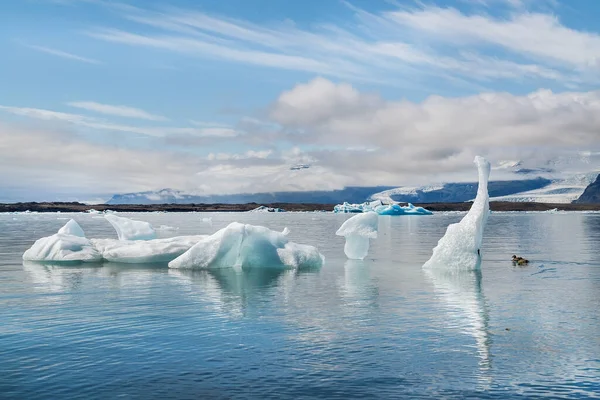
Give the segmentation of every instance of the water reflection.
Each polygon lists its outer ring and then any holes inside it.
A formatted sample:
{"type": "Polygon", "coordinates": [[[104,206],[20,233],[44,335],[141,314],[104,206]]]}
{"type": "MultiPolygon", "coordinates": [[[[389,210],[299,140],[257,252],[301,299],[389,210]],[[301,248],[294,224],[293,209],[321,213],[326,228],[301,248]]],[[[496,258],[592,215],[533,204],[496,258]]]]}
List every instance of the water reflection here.
{"type": "Polygon", "coordinates": [[[295,270],[275,268],[237,270],[232,268],[223,268],[221,269],[202,270],[172,269],[168,270],[169,275],[176,277],[188,285],[189,295],[193,297],[198,297],[215,305],[222,311],[238,316],[246,316],[250,305],[265,302],[276,296],[278,290],[286,291],[285,287],[300,274],[318,272],[314,270],[295,270]]]}
{"type": "Polygon", "coordinates": [[[459,273],[449,273],[445,271],[425,270],[426,277],[433,283],[435,294],[447,304],[446,310],[452,326],[462,329],[464,333],[474,337],[479,358],[480,376],[484,382],[489,383],[491,379],[490,370],[492,366],[490,348],[492,342],[489,324],[489,309],[482,290],[482,279],[481,270],[467,271],[459,273]]]}
{"type": "Polygon", "coordinates": [[[378,307],[379,293],[379,287],[373,280],[370,275],[370,266],[363,260],[346,260],[344,267],[344,276],[343,295],[355,306],[357,306],[356,310],[364,308],[370,309],[378,307]]]}
{"type": "Polygon", "coordinates": [[[80,290],[83,284],[84,276],[87,273],[96,273],[102,265],[101,263],[92,263],[88,264],[76,263],[53,263],[43,262],[23,261],[23,268],[27,280],[32,283],[35,290],[46,292],[75,292],[80,290]]]}

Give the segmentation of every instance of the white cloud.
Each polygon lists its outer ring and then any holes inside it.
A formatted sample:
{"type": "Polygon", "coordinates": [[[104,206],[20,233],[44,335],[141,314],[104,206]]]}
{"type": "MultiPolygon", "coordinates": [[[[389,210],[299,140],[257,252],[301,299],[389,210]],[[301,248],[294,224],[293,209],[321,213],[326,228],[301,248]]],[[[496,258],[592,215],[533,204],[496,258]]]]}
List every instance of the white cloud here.
{"type": "Polygon", "coordinates": [[[103,114],[122,117],[134,118],[155,121],[165,121],[168,119],[162,116],[152,114],[140,109],[132,107],[120,105],[110,105],[87,101],[80,101],[78,102],[71,102],[67,105],[74,107],[103,114]]]}
{"type": "Polygon", "coordinates": [[[27,45],[29,48],[45,53],[64,58],[82,62],[92,64],[101,64],[101,62],[97,60],[90,58],[79,56],[74,54],[59,50],[47,47],[34,45],[27,45]]]}
{"type": "Polygon", "coordinates": [[[550,62],[582,69],[592,68],[597,70],[600,53],[600,34],[580,31],[563,26],[557,17],[549,14],[531,13],[516,13],[507,18],[496,18],[486,15],[466,15],[455,9],[447,8],[428,7],[418,10],[398,11],[387,14],[387,18],[403,26],[427,33],[434,39],[463,46],[474,44],[490,44],[499,46],[539,62],[550,62]]]}
{"type": "Polygon", "coordinates": [[[447,98],[433,96],[420,103],[386,101],[369,94],[364,94],[345,84],[335,84],[320,77],[306,84],[301,84],[281,95],[271,108],[270,117],[284,127],[285,139],[297,143],[304,143],[328,149],[309,152],[322,165],[354,175],[358,181],[383,183],[382,175],[390,183],[413,181],[420,183],[431,181],[433,174],[448,177],[472,170],[472,159],[475,154],[482,153],[492,159],[516,158],[541,162],[550,155],[581,149],[599,148],[600,144],[600,92],[554,93],[548,90],[540,90],[524,96],[517,96],[506,93],[487,93],[459,98],[447,98]],[[376,149],[350,155],[343,149],[360,147],[376,149]]]}
{"type": "Polygon", "coordinates": [[[201,137],[224,138],[228,138],[235,137],[243,133],[231,127],[208,127],[204,128],[184,127],[154,126],[137,126],[117,124],[107,121],[76,114],[65,113],[42,109],[4,106],[0,106],[0,111],[4,111],[9,113],[34,119],[49,120],[73,124],[79,126],[93,129],[134,133],[155,137],[165,137],[177,135],[201,137]]]}
{"type": "Polygon", "coordinates": [[[551,14],[529,13],[519,9],[508,19],[503,20],[480,14],[466,15],[456,10],[436,7],[408,8],[374,14],[347,4],[355,13],[355,20],[343,25],[325,24],[302,29],[291,23],[259,25],[242,20],[215,16],[195,11],[179,10],[156,13],[138,8],[128,7],[122,16],[145,26],[139,28],[135,26],[127,31],[109,28],[91,30],[88,34],[98,39],[129,45],[163,49],[195,56],[270,67],[295,70],[352,80],[360,80],[406,86],[428,85],[426,77],[439,77],[452,84],[467,85],[473,81],[514,80],[552,81],[564,85],[574,85],[586,81],[597,82],[597,77],[585,72],[598,67],[600,35],[569,29],[551,14]],[[501,54],[492,55],[481,44],[492,44],[514,51],[518,57],[501,54]],[[418,83],[410,77],[425,77],[418,83]]]}

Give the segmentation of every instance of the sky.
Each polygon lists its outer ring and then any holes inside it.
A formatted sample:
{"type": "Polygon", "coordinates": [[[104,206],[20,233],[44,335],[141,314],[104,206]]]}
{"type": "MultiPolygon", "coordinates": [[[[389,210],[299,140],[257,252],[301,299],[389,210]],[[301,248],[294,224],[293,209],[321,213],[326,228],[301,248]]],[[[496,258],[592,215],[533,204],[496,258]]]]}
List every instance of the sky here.
{"type": "Polygon", "coordinates": [[[490,179],[509,179],[511,173],[502,167],[520,159],[537,167],[551,160],[579,160],[575,168],[600,169],[593,161],[600,153],[600,0],[300,0],[170,0],[22,0],[0,2],[0,201],[107,200],[113,194],[170,188],[197,194],[215,194],[338,189],[345,186],[410,185],[476,180],[473,156],[485,155],[495,166],[490,179]],[[308,169],[289,169],[296,164],[310,164],[308,169]]]}

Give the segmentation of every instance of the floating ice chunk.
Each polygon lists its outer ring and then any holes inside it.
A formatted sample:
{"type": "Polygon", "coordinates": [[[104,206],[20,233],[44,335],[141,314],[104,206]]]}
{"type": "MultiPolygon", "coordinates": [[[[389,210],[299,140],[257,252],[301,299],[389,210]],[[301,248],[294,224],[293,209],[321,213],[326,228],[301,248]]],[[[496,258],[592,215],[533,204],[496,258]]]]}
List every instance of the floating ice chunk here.
{"type": "Polygon", "coordinates": [[[71,235],[81,237],[85,237],[85,233],[84,232],[80,226],[75,220],[71,219],[63,226],[63,227],[59,229],[58,233],[61,234],[71,235]]]}
{"type": "Polygon", "coordinates": [[[169,268],[185,268],[204,269],[225,268],[234,267],[243,269],[260,268],[318,268],[322,266],[324,259],[315,247],[306,245],[301,245],[289,242],[286,236],[288,231],[280,232],[273,231],[265,227],[242,224],[235,222],[200,241],[184,254],[169,263],[169,268]]]}
{"type": "Polygon", "coordinates": [[[24,252],[23,259],[29,261],[75,262],[92,262],[99,261],[103,258],[90,241],[85,236],[84,232],[75,221],[71,220],[60,229],[56,234],[38,239],[29,249],[24,252]]]}
{"type": "Polygon", "coordinates": [[[380,200],[376,200],[371,202],[367,202],[360,204],[352,204],[345,202],[343,204],[334,206],[334,213],[360,213],[374,211],[381,215],[388,215],[392,216],[403,215],[431,215],[432,212],[422,207],[416,207],[410,203],[406,206],[401,206],[398,204],[385,204],[380,200]]]}
{"type": "Polygon", "coordinates": [[[356,215],[345,221],[335,234],[339,236],[344,236],[346,240],[344,248],[344,252],[349,259],[364,259],[368,253],[370,244],[369,240],[377,237],[378,227],[378,213],[369,210],[368,212],[356,215]]]}
{"type": "Polygon", "coordinates": [[[478,168],[479,180],[477,195],[470,210],[459,223],[449,225],[445,234],[439,241],[437,246],[433,250],[433,256],[424,264],[423,268],[439,268],[457,271],[478,269],[480,265],[480,251],[482,243],[484,229],[489,215],[488,181],[490,172],[490,163],[482,157],[477,156],[474,161],[478,168]]]}
{"type": "Polygon", "coordinates": [[[183,236],[150,240],[123,241],[114,239],[90,239],[97,250],[101,253],[103,258],[107,261],[132,264],[139,263],[163,263],[170,262],[184,253],[201,240],[207,235],[197,235],[195,236],[183,236]]]}
{"type": "Polygon", "coordinates": [[[105,215],[105,219],[108,220],[115,229],[117,233],[119,240],[151,240],[156,238],[156,232],[150,223],[142,221],[133,220],[111,214],[105,215]]]}
{"type": "Polygon", "coordinates": [[[280,208],[275,208],[264,206],[260,206],[254,209],[247,211],[250,212],[285,212],[285,210],[280,208]]]}
{"type": "Polygon", "coordinates": [[[402,215],[432,215],[432,212],[422,207],[416,207],[410,203],[406,206],[401,206],[397,204],[385,205],[379,206],[374,209],[380,215],[387,215],[391,216],[402,215]]]}

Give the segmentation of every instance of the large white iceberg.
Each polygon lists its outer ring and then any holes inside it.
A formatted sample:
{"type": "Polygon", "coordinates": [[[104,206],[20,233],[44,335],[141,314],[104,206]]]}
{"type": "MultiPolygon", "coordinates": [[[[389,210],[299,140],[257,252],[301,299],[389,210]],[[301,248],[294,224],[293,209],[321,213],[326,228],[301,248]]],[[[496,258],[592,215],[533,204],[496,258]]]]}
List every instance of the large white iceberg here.
{"type": "Polygon", "coordinates": [[[116,230],[119,240],[151,240],[156,238],[156,232],[150,223],[142,221],[133,220],[111,214],[106,214],[105,218],[116,230]]]}
{"type": "Polygon", "coordinates": [[[277,232],[261,226],[254,226],[235,222],[200,241],[185,253],[169,263],[170,268],[210,269],[231,267],[244,269],[259,268],[318,268],[322,266],[324,258],[314,246],[302,245],[287,241],[288,230],[277,232]]]}
{"type": "Polygon", "coordinates": [[[80,226],[71,218],[56,234],[38,239],[23,255],[23,260],[32,261],[73,262],[94,262],[102,260],[102,256],[94,246],[90,240],[86,238],[84,233],[80,226]]]}
{"type": "Polygon", "coordinates": [[[432,212],[422,207],[415,207],[413,204],[409,203],[405,206],[401,206],[397,203],[389,204],[385,204],[380,200],[373,201],[359,204],[351,204],[345,201],[343,204],[339,204],[334,207],[334,213],[361,213],[373,211],[380,215],[398,216],[399,215],[431,215],[432,212]]]}
{"type": "Polygon", "coordinates": [[[484,230],[489,213],[488,181],[490,172],[490,163],[482,157],[476,156],[474,162],[478,166],[479,180],[477,195],[469,211],[459,223],[449,225],[445,234],[439,241],[437,246],[433,250],[433,256],[424,264],[423,268],[439,268],[456,271],[465,270],[471,270],[479,268],[481,259],[480,254],[484,230]]]}
{"type": "Polygon", "coordinates": [[[147,240],[124,241],[113,239],[90,239],[97,250],[101,253],[103,258],[108,261],[122,263],[166,263],[171,261],[178,257],[187,251],[198,242],[206,237],[206,235],[199,235],[195,236],[184,236],[147,240]]]}
{"type": "Polygon", "coordinates": [[[335,234],[339,236],[344,236],[346,240],[344,248],[344,252],[349,259],[364,259],[368,253],[370,245],[369,240],[377,237],[378,229],[378,213],[371,211],[353,216],[345,221],[335,234]]]}

